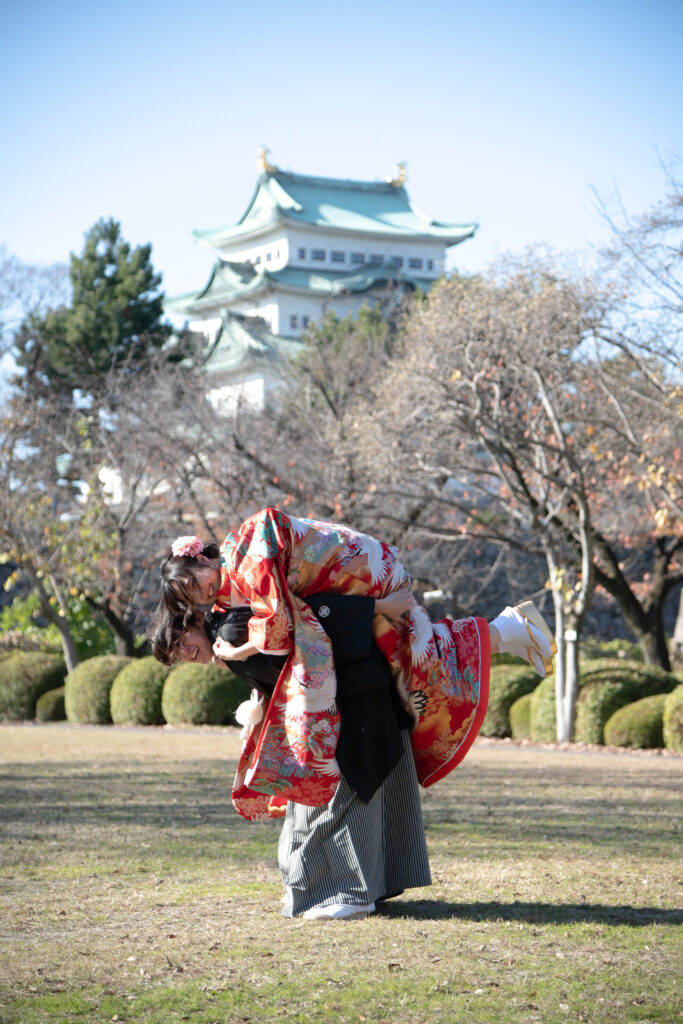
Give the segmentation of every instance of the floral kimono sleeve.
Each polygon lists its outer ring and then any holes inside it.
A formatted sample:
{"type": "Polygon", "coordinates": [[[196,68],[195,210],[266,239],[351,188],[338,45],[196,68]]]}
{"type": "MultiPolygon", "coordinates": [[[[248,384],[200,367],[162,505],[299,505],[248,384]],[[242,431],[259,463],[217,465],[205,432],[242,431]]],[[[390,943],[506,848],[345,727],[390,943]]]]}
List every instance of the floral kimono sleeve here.
{"type": "Polygon", "coordinates": [[[271,654],[288,654],[293,648],[293,626],[288,600],[287,572],[291,555],[291,531],[288,517],[274,509],[265,509],[246,520],[235,534],[230,534],[222,548],[223,571],[255,613],[249,623],[249,639],[261,652],[271,654]]]}

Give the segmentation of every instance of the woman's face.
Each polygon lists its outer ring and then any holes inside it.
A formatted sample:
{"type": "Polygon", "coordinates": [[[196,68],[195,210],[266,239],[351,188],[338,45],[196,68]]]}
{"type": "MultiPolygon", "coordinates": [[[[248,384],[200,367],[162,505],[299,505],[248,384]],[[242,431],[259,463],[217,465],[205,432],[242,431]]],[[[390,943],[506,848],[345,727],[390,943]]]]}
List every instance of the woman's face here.
{"type": "Polygon", "coordinates": [[[217,564],[213,563],[199,564],[193,571],[193,582],[190,588],[195,605],[210,605],[214,603],[215,597],[220,587],[220,571],[217,564]]]}
{"type": "Polygon", "coordinates": [[[199,625],[190,625],[176,645],[177,655],[177,660],[183,662],[192,662],[200,664],[209,664],[213,659],[212,645],[203,627],[199,625]]]}

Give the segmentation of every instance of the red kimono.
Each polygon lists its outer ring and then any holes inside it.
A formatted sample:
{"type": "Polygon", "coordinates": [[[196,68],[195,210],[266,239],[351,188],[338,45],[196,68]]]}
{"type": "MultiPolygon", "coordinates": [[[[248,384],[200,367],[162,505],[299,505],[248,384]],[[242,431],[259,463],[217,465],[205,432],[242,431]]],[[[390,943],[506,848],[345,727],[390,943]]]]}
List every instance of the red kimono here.
{"type": "MultiPolygon", "coordinates": [[[[410,584],[410,578],[398,559],[397,549],[341,525],[296,518],[270,507],[250,517],[223,542],[220,559],[222,582],[216,602],[219,607],[229,607],[233,587],[254,612],[249,624],[249,640],[262,652],[289,655],[263,719],[246,738],[233,789],[233,802],[241,815],[255,821],[275,815],[287,800],[314,806],[326,803],[333,797],[340,775],[334,758],[340,721],[335,702],[336,683],[329,639],[305,601],[307,595],[330,592],[381,597],[410,584]]],[[[419,782],[426,787],[439,780],[461,761],[477,734],[486,712],[490,661],[489,631],[485,619],[445,620],[432,625],[424,608],[411,611],[412,632],[377,615],[373,627],[374,639],[388,661],[403,702],[416,720],[411,739],[419,782]]]]}

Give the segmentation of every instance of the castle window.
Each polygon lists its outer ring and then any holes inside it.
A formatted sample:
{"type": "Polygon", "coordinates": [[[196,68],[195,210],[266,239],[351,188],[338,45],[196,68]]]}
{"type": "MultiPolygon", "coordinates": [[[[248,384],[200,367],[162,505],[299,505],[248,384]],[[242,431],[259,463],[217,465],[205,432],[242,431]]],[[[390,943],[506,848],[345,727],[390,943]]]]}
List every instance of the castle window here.
{"type": "Polygon", "coordinates": [[[337,251],[333,250],[330,255],[331,261],[337,263],[341,263],[345,262],[346,254],[342,251],[337,251]]]}
{"type": "Polygon", "coordinates": [[[402,267],[404,262],[403,258],[398,256],[391,256],[389,262],[392,267],[402,267]]]}
{"type": "Polygon", "coordinates": [[[297,258],[300,259],[305,259],[306,257],[306,249],[303,247],[299,247],[297,250],[297,258]]]}
{"type": "Polygon", "coordinates": [[[422,269],[423,265],[423,261],[422,258],[411,257],[408,261],[409,268],[414,269],[422,269]]]}
{"type": "Polygon", "coordinates": [[[270,252],[269,251],[266,255],[266,259],[267,261],[271,261],[272,259],[272,253],[270,252]]]}
{"type": "Polygon", "coordinates": [[[369,262],[372,264],[381,264],[383,261],[383,256],[379,254],[371,254],[369,257],[369,262]]]}
{"type": "Polygon", "coordinates": [[[258,256],[257,254],[254,261],[255,265],[261,264],[262,258],[260,254],[258,256]]]}
{"type": "Polygon", "coordinates": [[[290,328],[295,329],[299,328],[298,327],[298,316],[296,315],[291,315],[290,318],[290,328]]]}
{"type": "Polygon", "coordinates": [[[302,319],[302,326],[304,329],[308,327],[310,322],[308,316],[303,316],[302,319]]]}
{"type": "Polygon", "coordinates": [[[427,270],[432,271],[433,269],[433,260],[428,258],[427,263],[427,270]]]}
{"type": "Polygon", "coordinates": [[[326,254],[324,249],[311,249],[310,256],[312,260],[319,261],[324,261],[326,254]]]}
{"type": "Polygon", "coordinates": [[[350,262],[353,264],[363,264],[365,261],[365,257],[363,253],[353,252],[350,255],[350,262]]]}

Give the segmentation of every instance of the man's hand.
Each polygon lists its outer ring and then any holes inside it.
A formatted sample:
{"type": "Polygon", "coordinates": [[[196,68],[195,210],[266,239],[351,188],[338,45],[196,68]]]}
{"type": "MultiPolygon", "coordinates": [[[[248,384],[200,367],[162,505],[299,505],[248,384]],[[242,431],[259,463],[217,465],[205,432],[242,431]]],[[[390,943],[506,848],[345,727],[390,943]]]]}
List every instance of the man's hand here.
{"type": "Polygon", "coordinates": [[[258,650],[252,643],[248,642],[238,647],[234,646],[225,640],[218,638],[213,645],[213,652],[215,657],[225,660],[234,660],[241,661],[258,653],[258,650]]]}

